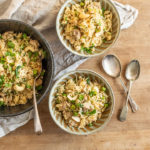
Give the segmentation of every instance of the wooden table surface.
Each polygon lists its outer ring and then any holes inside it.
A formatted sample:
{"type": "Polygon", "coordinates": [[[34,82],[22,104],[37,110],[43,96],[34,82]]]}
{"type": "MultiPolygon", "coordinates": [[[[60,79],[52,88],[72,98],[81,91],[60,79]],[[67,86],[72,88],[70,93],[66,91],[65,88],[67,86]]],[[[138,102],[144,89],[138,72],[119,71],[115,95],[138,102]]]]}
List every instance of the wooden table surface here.
{"type": "Polygon", "coordinates": [[[125,4],[129,4],[135,7],[139,10],[139,15],[136,21],[133,26],[126,30],[121,31],[119,39],[115,45],[108,53],[115,54],[120,58],[123,68],[122,77],[124,77],[124,72],[126,64],[132,59],[139,59],[141,66],[141,71],[140,78],[134,83],[131,94],[132,96],[140,107],[137,113],[132,113],[130,109],[129,110],[127,121],[122,123],[118,121],[117,116],[120,109],[125,101],[126,97],[118,79],[115,80],[107,76],[103,71],[101,67],[101,62],[102,58],[105,54],[101,56],[95,57],[82,64],[79,68],[89,69],[93,70],[102,75],[108,80],[113,89],[115,96],[116,100],[116,104],[114,113],[111,120],[108,124],[103,131],[98,132],[92,135],[85,136],[81,136],[71,135],[63,131],[58,127],[54,123],[49,114],[48,105],[48,99],[46,99],[41,103],[39,107],[39,111],[41,118],[42,126],[43,124],[44,133],[40,136],[35,135],[33,131],[33,120],[29,121],[27,124],[6,136],[0,139],[0,150],[150,150],[150,84],[150,29],[150,1],[146,0],[117,0],[125,4]]]}

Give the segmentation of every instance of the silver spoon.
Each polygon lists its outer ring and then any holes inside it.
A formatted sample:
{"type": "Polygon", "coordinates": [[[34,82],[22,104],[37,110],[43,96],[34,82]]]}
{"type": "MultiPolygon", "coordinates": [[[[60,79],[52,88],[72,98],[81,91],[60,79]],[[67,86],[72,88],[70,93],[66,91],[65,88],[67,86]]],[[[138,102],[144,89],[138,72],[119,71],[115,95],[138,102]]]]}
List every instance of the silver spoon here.
{"type": "Polygon", "coordinates": [[[127,97],[126,103],[123,107],[120,115],[120,121],[125,121],[127,116],[128,108],[128,101],[131,89],[131,87],[133,83],[133,81],[137,80],[139,76],[140,72],[140,65],[138,61],[139,60],[132,60],[128,65],[126,69],[126,73],[125,74],[126,78],[130,81],[128,94],[127,97]]]}
{"type": "Polygon", "coordinates": [[[42,69],[42,65],[41,68],[40,73],[36,76],[34,80],[33,91],[33,97],[34,111],[34,129],[35,133],[39,135],[42,134],[43,131],[42,128],[39,116],[37,105],[36,94],[35,89],[36,81],[40,76],[42,69]]]}
{"type": "MultiPolygon", "coordinates": [[[[102,65],[105,72],[110,76],[115,78],[119,78],[122,85],[126,93],[128,93],[128,91],[120,75],[121,73],[121,65],[119,60],[116,56],[112,55],[107,55],[103,58],[102,63],[102,65]]],[[[133,112],[136,112],[138,109],[138,107],[134,100],[129,96],[129,101],[133,112]]]]}

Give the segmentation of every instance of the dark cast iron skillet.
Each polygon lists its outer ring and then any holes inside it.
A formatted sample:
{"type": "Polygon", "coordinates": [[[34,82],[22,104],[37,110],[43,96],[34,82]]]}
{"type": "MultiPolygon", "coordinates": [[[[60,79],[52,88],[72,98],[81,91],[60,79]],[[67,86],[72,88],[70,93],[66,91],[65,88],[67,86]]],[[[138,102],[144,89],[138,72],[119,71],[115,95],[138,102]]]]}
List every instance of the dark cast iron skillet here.
{"type": "MultiPolygon", "coordinates": [[[[45,72],[43,80],[43,87],[41,91],[38,92],[40,93],[39,96],[37,98],[37,103],[41,102],[44,99],[48,92],[51,86],[53,78],[54,70],[54,64],[53,53],[48,43],[41,33],[31,26],[23,22],[15,20],[9,19],[3,19],[1,20],[0,21],[0,33],[3,33],[7,31],[13,31],[18,33],[21,32],[31,36],[31,38],[37,40],[40,44],[41,48],[46,51],[46,58],[42,61],[42,65],[43,69],[45,69],[46,72],[45,72]]],[[[0,117],[7,117],[16,116],[24,113],[32,109],[33,109],[33,103],[31,99],[29,102],[23,105],[12,106],[10,107],[6,106],[0,107],[0,117]]]]}

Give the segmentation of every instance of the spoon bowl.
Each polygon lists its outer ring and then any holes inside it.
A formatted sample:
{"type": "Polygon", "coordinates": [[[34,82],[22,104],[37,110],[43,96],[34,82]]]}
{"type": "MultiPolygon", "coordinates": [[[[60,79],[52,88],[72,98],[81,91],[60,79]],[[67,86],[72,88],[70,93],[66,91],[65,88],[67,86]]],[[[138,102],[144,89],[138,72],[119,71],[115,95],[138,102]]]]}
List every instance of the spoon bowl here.
{"type": "Polygon", "coordinates": [[[102,65],[105,72],[110,76],[116,78],[120,76],[121,70],[121,65],[119,60],[116,56],[112,55],[107,55],[103,58],[102,63],[102,65]]]}
{"type": "Polygon", "coordinates": [[[140,72],[140,65],[138,60],[132,60],[128,65],[126,69],[125,75],[128,80],[134,81],[138,79],[140,72]]]}

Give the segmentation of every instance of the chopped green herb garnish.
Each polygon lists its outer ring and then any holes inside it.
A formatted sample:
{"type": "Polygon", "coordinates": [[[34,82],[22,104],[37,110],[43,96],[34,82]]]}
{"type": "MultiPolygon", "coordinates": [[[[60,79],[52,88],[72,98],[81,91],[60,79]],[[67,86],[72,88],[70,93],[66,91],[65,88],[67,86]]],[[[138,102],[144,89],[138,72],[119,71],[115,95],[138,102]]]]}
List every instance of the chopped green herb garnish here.
{"type": "Polygon", "coordinates": [[[5,56],[16,56],[14,55],[16,54],[11,51],[7,51],[5,54],[5,56]]]}
{"type": "Polygon", "coordinates": [[[38,52],[34,52],[34,56],[36,57],[40,55],[39,54],[38,52]]]}
{"type": "Polygon", "coordinates": [[[5,58],[3,57],[0,58],[0,63],[3,64],[5,63],[5,58]]]}
{"type": "Polygon", "coordinates": [[[91,49],[95,47],[93,43],[92,46],[88,47],[91,49]]]}
{"type": "Polygon", "coordinates": [[[104,17],[105,8],[102,8],[102,16],[104,17]]]}
{"type": "Polygon", "coordinates": [[[34,53],[32,60],[35,62],[36,60],[37,62],[38,57],[38,53],[34,53]]]}
{"type": "Polygon", "coordinates": [[[97,94],[96,91],[90,91],[89,94],[91,97],[96,95],[97,94]]]}
{"type": "Polygon", "coordinates": [[[106,91],[106,88],[104,87],[101,88],[102,91],[106,91]]]}
{"type": "Polygon", "coordinates": [[[4,75],[1,75],[0,78],[0,89],[4,83],[4,75]]]}
{"type": "Polygon", "coordinates": [[[79,96],[79,100],[82,101],[84,99],[84,95],[80,94],[79,96]]]}
{"type": "Polygon", "coordinates": [[[25,62],[23,62],[23,66],[24,66],[28,63],[25,62]]]}
{"type": "Polygon", "coordinates": [[[67,17],[65,17],[65,21],[67,21],[67,17]]]}
{"type": "Polygon", "coordinates": [[[73,116],[78,116],[78,112],[73,112],[73,116]]]}
{"type": "Polygon", "coordinates": [[[20,70],[21,66],[17,66],[15,72],[17,79],[19,74],[19,68],[20,70]]]}
{"type": "Polygon", "coordinates": [[[103,43],[106,43],[106,41],[107,40],[103,39],[103,43]]]}
{"type": "Polygon", "coordinates": [[[12,67],[10,65],[9,68],[8,68],[11,73],[12,71],[12,67]]]}
{"type": "Polygon", "coordinates": [[[90,115],[92,115],[96,113],[96,109],[92,110],[94,111],[89,112],[90,115]]]}
{"type": "Polygon", "coordinates": [[[101,31],[99,30],[101,29],[97,29],[96,27],[95,31],[96,33],[101,31]]]}
{"type": "Polygon", "coordinates": [[[13,79],[9,81],[12,83],[14,83],[15,80],[13,79]]]}
{"type": "Polygon", "coordinates": [[[75,105],[71,105],[71,110],[75,110],[76,106],[75,105]]]}
{"type": "Polygon", "coordinates": [[[10,66],[14,66],[15,64],[14,63],[10,63],[10,66]]]}
{"type": "Polygon", "coordinates": [[[75,16],[77,17],[79,14],[79,12],[75,11],[75,16]]]}
{"type": "Polygon", "coordinates": [[[22,36],[25,40],[27,38],[27,34],[25,33],[24,32],[22,36]]]}
{"type": "Polygon", "coordinates": [[[8,88],[12,86],[12,84],[10,83],[5,83],[5,85],[4,86],[8,88]]]}
{"type": "Polygon", "coordinates": [[[30,59],[32,55],[32,52],[30,51],[28,53],[30,59]]]}
{"type": "Polygon", "coordinates": [[[110,104],[106,103],[103,105],[107,108],[109,105],[110,104]]]}
{"type": "Polygon", "coordinates": [[[37,61],[37,57],[33,56],[34,57],[30,60],[36,62],[37,61]]]}
{"type": "Polygon", "coordinates": [[[0,39],[2,39],[2,35],[0,33],[0,39]]]}
{"type": "Polygon", "coordinates": [[[33,71],[33,75],[36,76],[38,72],[35,68],[33,71]]]}
{"type": "Polygon", "coordinates": [[[71,100],[69,101],[73,104],[75,104],[75,100],[71,100]]]}
{"type": "Polygon", "coordinates": [[[89,114],[88,110],[87,112],[82,112],[83,115],[89,115],[89,114]]]}
{"type": "Polygon", "coordinates": [[[92,53],[92,50],[91,49],[87,49],[86,52],[90,54],[92,53]]]}
{"type": "Polygon", "coordinates": [[[88,85],[89,83],[90,85],[90,81],[89,76],[86,81],[88,85]]]}
{"type": "Polygon", "coordinates": [[[44,76],[45,72],[45,71],[44,69],[41,73],[41,76],[44,76]]]}
{"type": "Polygon", "coordinates": [[[80,113],[84,115],[85,113],[84,112],[80,113]]]}
{"type": "Polygon", "coordinates": [[[0,101],[0,107],[3,106],[4,106],[4,101],[0,101]]]}
{"type": "Polygon", "coordinates": [[[40,85],[36,87],[36,91],[37,89],[38,91],[42,89],[42,85],[40,85]]]}
{"type": "Polygon", "coordinates": [[[83,114],[87,115],[89,114],[89,113],[88,111],[83,114]]]}
{"type": "Polygon", "coordinates": [[[102,100],[105,100],[105,97],[103,95],[102,100]]]}
{"type": "Polygon", "coordinates": [[[82,50],[90,54],[92,53],[92,52],[91,48],[88,48],[81,46],[81,50],[82,50]]]}
{"type": "Polygon", "coordinates": [[[44,59],[45,57],[46,59],[46,53],[47,55],[46,51],[42,51],[44,59]]]}
{"type": "Polygon", "coordinates": [[[3,66],[5,70],[6,68],[7,70],[8,66],[4,64],[3,66]]]}
{"type": "Polygon", "coordinates": [[[8,41],[7,44],[8,47],[10,48],[14,48],[15,46],[15,45],[12,41],[8,41]]]}
{"type": "Polygon", "coordinates": [[[28,84],[26,84],[26,88],[29,89],[33,88],[28,84]]]}
{"type": "Polygon", "coordinates": [[[67,94],[66,93],[62,93],[62,96],[67,96],[67,94]]]}
{"type": "Polygon", "coordinates": [[[82,7],[86,4],[84,2],[80,2],[80,6],[82,7]]]}
{"type": "Polygon", "coordinates": [[[83,105],[84,104],[79,103],[76,104],[77,107],[81,107],[82,109],[83,105]]]}
{"type": "Polygon", "coordinates": [[[91,123],[89,123],[88,126],[91,127],[94,125],[91,123]]]}

